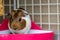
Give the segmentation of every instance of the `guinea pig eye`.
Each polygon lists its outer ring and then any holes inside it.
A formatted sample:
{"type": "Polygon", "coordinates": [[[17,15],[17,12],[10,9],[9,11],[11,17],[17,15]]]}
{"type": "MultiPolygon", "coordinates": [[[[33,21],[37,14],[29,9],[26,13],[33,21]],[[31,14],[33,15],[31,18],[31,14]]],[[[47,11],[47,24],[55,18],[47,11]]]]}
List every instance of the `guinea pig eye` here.
{"type": "Polygon", "coordinates": [[[19,21],[21,21],[21,18],[19,18],[19,21]]]}

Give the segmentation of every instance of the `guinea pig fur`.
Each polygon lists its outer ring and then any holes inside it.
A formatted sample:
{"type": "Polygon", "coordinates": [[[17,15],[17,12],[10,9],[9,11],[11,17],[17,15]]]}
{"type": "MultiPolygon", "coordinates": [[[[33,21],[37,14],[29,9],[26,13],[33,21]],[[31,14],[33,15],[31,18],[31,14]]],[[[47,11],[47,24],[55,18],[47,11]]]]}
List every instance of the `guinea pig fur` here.
{"type": "Polygon", "coordinates": [[[31,27],[31,22],[30,17],[26,11],[21,8],[20,9],[14,10],[11,12],[10,18],[8,26],[10,30],[13,34],[17,34],[15,33],[20,34],[27,34],[31,27]]]}

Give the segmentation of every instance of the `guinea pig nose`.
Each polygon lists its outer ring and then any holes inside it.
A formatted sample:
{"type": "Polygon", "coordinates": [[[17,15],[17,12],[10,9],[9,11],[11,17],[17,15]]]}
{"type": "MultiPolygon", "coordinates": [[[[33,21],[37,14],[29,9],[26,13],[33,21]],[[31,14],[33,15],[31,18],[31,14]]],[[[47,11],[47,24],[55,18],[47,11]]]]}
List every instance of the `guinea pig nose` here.
{"type": "Polygon", "coordinates": [[[21,21],[21,18],[19,18],[19,21],[21,21]]]}

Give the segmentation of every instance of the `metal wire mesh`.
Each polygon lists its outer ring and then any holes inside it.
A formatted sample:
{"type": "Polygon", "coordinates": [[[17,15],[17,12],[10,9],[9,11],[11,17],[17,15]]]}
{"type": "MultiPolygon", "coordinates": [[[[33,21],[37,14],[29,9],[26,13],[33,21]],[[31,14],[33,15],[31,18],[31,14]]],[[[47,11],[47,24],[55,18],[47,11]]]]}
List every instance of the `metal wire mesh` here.
{"type": "MultiPolygon", "coordinates": [[[[28,11],[30,15],[32,20],[35,22],[37,23],[35,24],[37,24],[43,28],[45,30],[51,30],[55,32],[55,38],[53,39],[58,40],[60,40],[59,37],[60,39],[60,0],[3,0],[3,2],[5,10],[5,16],[3,16],[3,18],[7,18],[6,14],[9,12],[11,12],[12,9],[15,9],[20,7],[24,8],[28,11]]],[[[1,16],[0,18],[2,18],[1,16]]]]}

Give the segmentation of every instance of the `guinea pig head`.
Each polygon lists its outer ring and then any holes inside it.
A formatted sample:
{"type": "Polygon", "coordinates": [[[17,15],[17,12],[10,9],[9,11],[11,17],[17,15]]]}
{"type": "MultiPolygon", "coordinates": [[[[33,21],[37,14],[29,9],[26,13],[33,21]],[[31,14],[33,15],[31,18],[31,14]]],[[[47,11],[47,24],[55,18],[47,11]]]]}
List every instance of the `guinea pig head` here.
{"type": "Polygon", "coordinates": [[[28,14],[24,9],[20,8],[20,9],[15,10],[11,12],[10,20],[9,27],[10,31],[13,33],[18,33],[18,34],[22,33],[26,34],[24,33],[28,33],[28,31],[29,31],[31,27],[31,23],[30,16],[28,14]]]}
{"type": "Polygon", "coordinates": [[[22,10],[18,10],[16,11],[12,11],[11,20],[13,20],[9,23],[11,24],[10,27],[14,30],[19,30],[24,29],[25,26],[26,28],[26,20],[22,19],[23,15],[24,17],[24,12],[22,10]]]}

